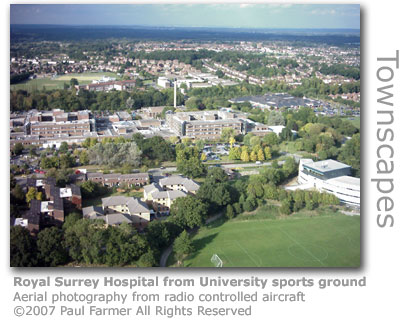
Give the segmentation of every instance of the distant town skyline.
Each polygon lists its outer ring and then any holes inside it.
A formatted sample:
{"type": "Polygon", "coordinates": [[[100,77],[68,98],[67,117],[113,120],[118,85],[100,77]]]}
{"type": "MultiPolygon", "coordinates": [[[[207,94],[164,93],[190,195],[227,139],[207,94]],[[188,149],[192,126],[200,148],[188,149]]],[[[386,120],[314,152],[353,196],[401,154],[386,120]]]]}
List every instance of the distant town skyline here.
{"type": "Polygon", "coordinates": [[[48,24],[71,25],[125,25],[187,27],[249,28],[322,29],[360,29],[360,4],[354,4],[254,4],[227,4],[214,3],[210,4],[117,4],[113,5],[101,4],[10,4],[10,24],[48,24]]]}

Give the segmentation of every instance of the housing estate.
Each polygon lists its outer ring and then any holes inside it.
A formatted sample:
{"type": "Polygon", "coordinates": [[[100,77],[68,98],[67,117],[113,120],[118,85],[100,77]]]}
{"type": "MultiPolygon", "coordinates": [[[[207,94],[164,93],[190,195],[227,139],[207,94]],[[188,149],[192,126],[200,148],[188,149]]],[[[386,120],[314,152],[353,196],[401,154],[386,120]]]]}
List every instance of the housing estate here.
{"type": "Polygon", "coordinates": [[[21,219],[17,220],[18,224],[26,227],[32,234],[36,234],[45,227],[50,226],[61,226],[65,220],[65,215],[75,209],[81,210],[82,206],[82,199],[80,187],[74,184],[70,184],[63,188],[60,188],[55,185],[55,178],[39,179],[28,178],[26,186],[27,192],[30,187],[35,188],[37,192],[43,193],[43,198],[47,200],[31,200],[29,210],[23,215],[21,219]]]}
{"type": "Polygon", "coordinates": [[[105,174],[98,172],[94,173],[86,173],[87,180],[102,184],[106,186],[112,187],[117,186],[124,184],[128,187],[137,187],[143,186],[149,183],[150,179],[148,173],[143,173],[121,174],[114,173],[110,174],[105,174]]]}
{"type": "Polygon", "coordinates": [[[147,204],[139,199],[133,197],[119,196],[114,196],[110,197],[102,198],[102,207],[92,206],[83,208],[83,217],[90,219],[100,219],[104,220],[105,224],[114,226],[124,223],[131,224],[140,230],[143,230],[151,220],[151,212],[147,204]]]}
{"type": "Polygon", "coordinates": [[[153,183],[144,187],[144,195],[143,200],[150,204],[156,212],[163,214],[169,213],[171,206],[176,199],[181,197],[185,197],[189,194],[195,194],[199,188],[198,184],[192,180],[181,176],[176,175],[164,178],[159,180],[159,183],[153,183]]]}

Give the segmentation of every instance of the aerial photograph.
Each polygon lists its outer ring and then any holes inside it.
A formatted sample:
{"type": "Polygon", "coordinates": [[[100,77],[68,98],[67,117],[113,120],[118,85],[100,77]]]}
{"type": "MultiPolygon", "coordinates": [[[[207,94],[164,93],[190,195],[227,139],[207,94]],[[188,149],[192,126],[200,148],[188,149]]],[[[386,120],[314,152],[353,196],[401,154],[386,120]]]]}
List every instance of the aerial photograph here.
{"type": "Polygon", "coordinates": [[[258,4],[185,4],[10,4],[10,115],[9,124],[10,192],[10,267],[118,267],[227,268],[242,267],[301,268],[358,268],[361,264],[360,177],[360,7],[355,4],[258,4]]]}

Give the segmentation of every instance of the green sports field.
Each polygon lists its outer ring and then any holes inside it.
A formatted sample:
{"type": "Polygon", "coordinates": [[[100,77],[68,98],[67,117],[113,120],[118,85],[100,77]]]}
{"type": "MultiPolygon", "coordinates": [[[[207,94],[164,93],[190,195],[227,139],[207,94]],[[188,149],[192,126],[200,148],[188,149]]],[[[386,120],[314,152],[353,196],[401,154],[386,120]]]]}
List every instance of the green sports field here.
{"type": "Polygon", "coordinates": [[[218,226],[202,228],[193,238],[193,243],[196,251],[184,261],[184,267],[212,267],[211,258],[213,254],[217,254],[223,261],[223,267],[360,267],[360,216],[343,216],[340,212],[321,216],[303,216],[284,219],[256,220],[243,220],[233,219],[218,226]]]}
{"type": "Polygon", "coordinates": [[[109,72],[88,72],[84,73],[75,73],[62,75],[55,78],[39,78],[30,80],[17,84],[10,86],[12,90],[19,90],[19,89],[28,91],[41,90],[44,88],[47,90],[58,89],[64,89],[64,83],[69,84],[71,79],[76,78],[81,85],[90,83],[94,80],[98,80],[104,76],[115,78],[119,78],[115,73],[109,72]]]}

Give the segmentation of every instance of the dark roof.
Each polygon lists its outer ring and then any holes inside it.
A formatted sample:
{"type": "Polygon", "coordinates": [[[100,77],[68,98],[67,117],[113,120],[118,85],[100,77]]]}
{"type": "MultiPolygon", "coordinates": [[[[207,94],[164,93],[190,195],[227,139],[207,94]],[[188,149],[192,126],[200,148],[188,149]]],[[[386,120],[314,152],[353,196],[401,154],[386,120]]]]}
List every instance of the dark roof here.
{"type": "Polygon", "coordinates": [[[74,184],[71,184],[70,186],[72,193],[72,195],[81,196],[81,191],[79,186],[74,184]]]}
{"type": "Polygon", "coordinates": [[[102,207],[90,206],[88,207],[84,207],[82,210],[84,219],[85,218],[95,219],[100,217],[104,217],[104,213],[102,207]]]}
{"type": "Polygon", "coordinates": [[[103,173],[97,172],[90,172],[86,174],[88,179],[91,178],[100,177],[98,178],[103,178],[103,173]]]}
{"type": "Polygon", "coordinates": [[[40,224],[41,216],[41,201],[34,199],[30,201],[30,208],[23,216],[23,218],[27,219],[29,224],[33,224],[38,225],[40,224]]]}
{"type": "Polygon", "coordinates": [[[133,222],[128,214],[116,213],[114,214],[108,214],[105,216],[104,216],[106,224],[111,225],[119,225],[123,223],[131,224],[133,222]]]}
{"type": "Polygon", "coordinates": [[[55,186],[56,185],[51,185],[50,188],[50,196],[54,198],[55,199],[60,198],[60,188],[55,186]]]}
{"type": "Polygon", "coordinates": [[[27,178],[27,188],[34,187],[36,187],[36,179],[32,178],[27,178]]]}
{"type": "Polygon", "coordinates": [[[53,209],[56,210],[64,210],[63,201],[63,199],[59,197],[55,198],[54,197],[53,205],[53,209]]]}
{"type": "Polygon", "coordinates": [[[47,177],[45,180],[45,184],[51,185],[55,185],[56,183],[56,179],[53,177],[47,177]]]}

